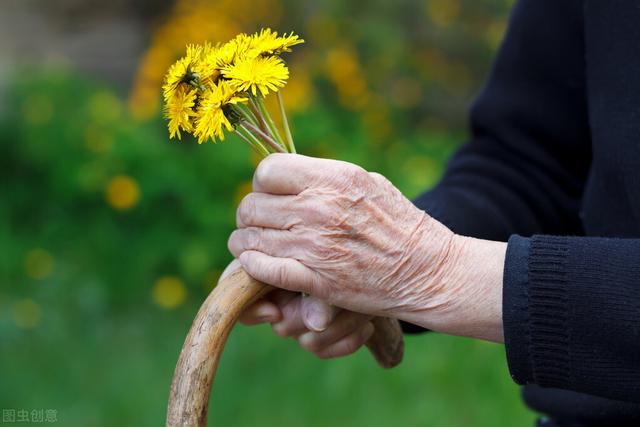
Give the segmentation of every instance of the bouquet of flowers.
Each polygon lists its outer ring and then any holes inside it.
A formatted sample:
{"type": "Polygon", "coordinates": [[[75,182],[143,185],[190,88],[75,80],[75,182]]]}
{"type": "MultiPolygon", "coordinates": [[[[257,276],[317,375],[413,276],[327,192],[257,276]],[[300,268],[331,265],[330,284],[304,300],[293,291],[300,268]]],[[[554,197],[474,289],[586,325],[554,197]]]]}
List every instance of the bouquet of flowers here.
{"type": "Polygon", "coordinates": [[[295,145],[290,131],[280,90],[286,83],[289,77],[289,70],[281,55],[304,41],[293,33],[281,35],[268,28],[252,35],[240,34],[225,44],[188,45],[186,54],[169,68],[163,87],[163,94],[170,137],[181,139],[181,131],[193,134],[199,142],[224,140],[226,132],[234,132],[262,157],[274,152],[295,152],[295,145]],[[276,94],[280,112],[283,133],[281,133],[266,106],[265,97],[272,92],[276,94]]]}

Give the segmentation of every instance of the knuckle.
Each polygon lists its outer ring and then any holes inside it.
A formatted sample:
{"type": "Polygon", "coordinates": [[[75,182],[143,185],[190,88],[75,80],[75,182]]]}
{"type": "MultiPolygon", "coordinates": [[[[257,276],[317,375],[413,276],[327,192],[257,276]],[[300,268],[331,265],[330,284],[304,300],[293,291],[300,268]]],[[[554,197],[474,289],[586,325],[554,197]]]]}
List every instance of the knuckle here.
{"type": "Polygon", "coordinates": [[[255,221],[256,215],[256,198],[255,193],[250,193],[244,197],[240,203],[237,210],[237,225],[239,226],[242,224],[246,225],[251,224],[255,221]]]}
{"type": "Polygon", "coordinates": [[[345,339],[342,344],[341,353],[344,355],[349,355],[355,353],[361,346],[358,335],[354,334],[345,339]]]}
{"type": "Polygon", "coordinates": [[[313,336],[313,337],[303,340],[300,340],[299,343],[302,348],[307,351],[312,353],[316,353],[323,349],[322,348],[320,341],[317,337],[313,336]]]}
{"type": "Polygon", "coordinates": [[[356,165],[351,165],[348,172],[348,175],[355,184],[360,184],[364,182],[369,179],[369,175],[367,171],[361,167],[356,165]]]}
{"type": "Polygon", "coordinates": [[[369,172],[370,177],[376,185],[385,185],[389,182],[387,178],[379,173],[375,172],[369,172]]]}
{"type": "Polygon", "coordinates": [[[232,234],[234,241],[234,246],[239,246],[243,250],[254,250],[258,248],[259,239],[257,235],[254,231],[249,230],[247,227],[243,229],[234,231],[232,234]]]}
{"type": "Polygon", "coordinates": [[[234,230],[230,235],[227,241],[227,246],[229,250],[232,254],[236,255],[237,250],[240,249],[241,245],[240,246],[239,232],[238,230],[234,230]]]}
{"type": "Polygon", "coordinates": [[[281,323],[276,323],[272,325],[272,329],[274,333],[280,337],[285,338],[289,337],[291,333],[291,329],[286,323],[280,322],[281,323]]]}
{"type": "Polygon", "coordinates": [[[272,167],[275,157],[274,155],[270,155],[261,161],[254,172],[253,183],[254,191],[257,187],[259,188],[264,186],[267,182],[273,168],[272,167]]]}
{"type": "Polygon", "coordinates": [[[278,263],[277,265],[272,268],[274,268],[274,272],[273,276],[276,283],[280,284],[284,284],[288,283],[288,279],[290,278],[290,274],[289,269],[288,269],[286,264],[282,263],[278,263]]]}

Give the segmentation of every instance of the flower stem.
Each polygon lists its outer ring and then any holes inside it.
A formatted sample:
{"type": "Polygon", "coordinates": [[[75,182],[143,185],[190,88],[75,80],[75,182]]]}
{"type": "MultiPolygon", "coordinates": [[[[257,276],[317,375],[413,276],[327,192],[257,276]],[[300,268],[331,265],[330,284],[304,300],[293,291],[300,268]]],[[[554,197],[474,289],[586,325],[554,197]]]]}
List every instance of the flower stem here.
{"type": "Polygon", "coordinates": [[[240,104],[235,104],[234,108],[244,119],[250,122],[255,125],[258,125],[258,120],[255,116],[251,109],[244,105],[240,104]]]}
{"type": "Polygon", "coordinates": [[[266,157],[270,154],[268,150],[256,139],[258,138],[253,137],[253,142],[249,135],[245,135],[241,128],[236,128],[234,132],[239,137],[249,145],[256,153],[262,157],[266,157]]]}
{"type": "Polygon", "coordinates": [[[277,152],[286,153],[287,151],[269,135],[264,132],[261,129],[246,121],[240,124],[240,128],[241,128],[250,133],[254,136],[256,136],[260,138],[277,152]]]}
{"type": "Polygon", "coordinates": [[[265,120],[270,131],[274,138],[281,146],[286,147],[285,143],[280,134],[277,127],[270,114],[267,108],[263,97],[258,96],[255,97],[256,103],[265,120]]]}
{"type": "Polygon", "coordinates": [[[292,135],[286,113],[281,93],[282,92],[278,91],[277,96],[281,117],[282,122],[285,133],[286,140],[291,153],[296,153],[296,150],[292,135]]]}
{"type": "Polygon", "coordinates": [[[270,131],[265,119],[252,96],[250,96],[249,101],[249,106],[252,112],[257,119],[258,121],[257,125],[266,133],[269,133],[270,131]]]}

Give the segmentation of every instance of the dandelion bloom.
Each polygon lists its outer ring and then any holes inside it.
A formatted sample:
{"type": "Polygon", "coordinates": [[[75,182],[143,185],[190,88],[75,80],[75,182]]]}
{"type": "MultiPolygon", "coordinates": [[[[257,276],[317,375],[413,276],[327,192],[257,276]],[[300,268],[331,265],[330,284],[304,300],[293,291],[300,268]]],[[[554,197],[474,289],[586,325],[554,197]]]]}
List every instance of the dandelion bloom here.
{"type": "Polygon", "coordinates": [[[280,88],[284,86],[289,76],[289,71],[284,62],[278,57],[272,56],[264,57],[260,56],[255,58],[237,63],[230,67],[223,69],[222,72],[225,78],[229,79],[231,86],[238,91],[243,91],[250,92],[256,97],[259,90],[261,95],[266,96],[271,91],[276,92],[280,88]]]}
{"type": "Polygon", "coordinates": [[[266,155],[270,152],[283,152],[295,149],[284,111],[282,98],[278,96],[286,140],[282,136],[264,103],[264,98],[270,93],[277,93],[289,80],[289,70],[280,55],[291,51],[291,47],[305,42],[293,33],[281,35],[267,28],[252,35],[241,33],[226,43],[214,45],[210,43],[187,45],[185,56],[172,65],[168,71],[163,86],[164,110],[171,138],[181,139],[181,130],[191,133],[202,143],[208,140],[224,140],[225,132],[234,132],[261,155],[266,155]]]}
{"type": "Polygon", "coordinates": [[[291,52],[291,47],[305,42],[300,38],[292,32],[288,35],[278,36],[278,33],[273,31],[269,28],[265,28],[259,33],[252,36],[251,45],[252,48],[257,55],[278,55],[284,52],[291,52]]]}
{"type": "Polygon", "coordinates": [[[198,142],[203,144],[208,138],[224,140],[224,130],[233,131],[233,125],[225,113],[225,107],[247,101],[247,99],[237,95],[227,81],[220,81],[218,85],[214,85],[211,90],[206,92],[201,99],[195,126],[194,135],[198,138],[198,142]]]}
{"type": "Polygon", "coordinates": [[[195,115],[194,107],[195,107],[197,91],[194,87],[190,89],[184,86],[178,86],[172,93],[165,103],[165,117],[169,119],[168,127],[171,139],[177,136],[178,139],[181,139],[180,129],[187,132],[193,132],[193,128],[191,120],[195,115]]]}

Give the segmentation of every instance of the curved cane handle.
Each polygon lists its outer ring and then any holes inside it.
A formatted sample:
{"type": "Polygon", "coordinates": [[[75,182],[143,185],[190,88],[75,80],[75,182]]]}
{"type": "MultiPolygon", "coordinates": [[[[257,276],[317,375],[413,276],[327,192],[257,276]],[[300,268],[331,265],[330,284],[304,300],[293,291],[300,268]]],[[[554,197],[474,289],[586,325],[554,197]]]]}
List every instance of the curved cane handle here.
{"type": "MultiPolygon", "coordinates": [[[[185,341],[175,370],[170,392],[167,415],[166,427],[206,427],[208,406],[211,387],[218,363],[228,336],[236,321],[245,308],[273,288],[250,277],[243,269],[239,269],[218,283],[200,308],[185,341]]],[[[366,345],[381,367],[390,368],[400,363],[403,356],[403,336],[397,319],[376,318],[372,320],[376,330],[366,345]]]]}

